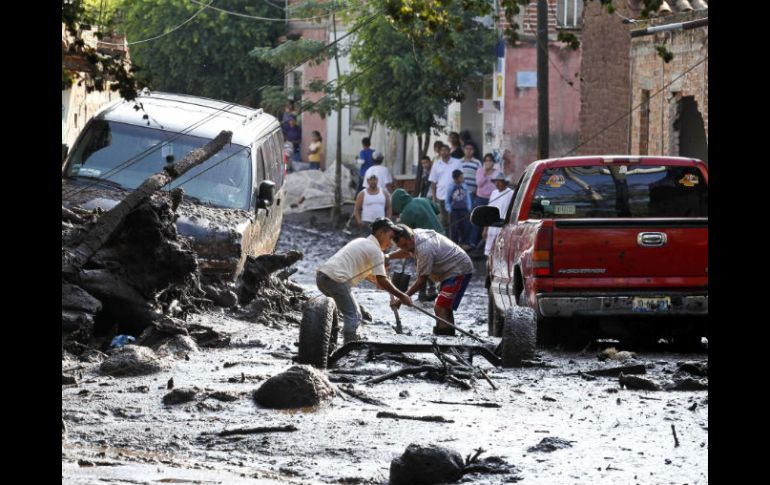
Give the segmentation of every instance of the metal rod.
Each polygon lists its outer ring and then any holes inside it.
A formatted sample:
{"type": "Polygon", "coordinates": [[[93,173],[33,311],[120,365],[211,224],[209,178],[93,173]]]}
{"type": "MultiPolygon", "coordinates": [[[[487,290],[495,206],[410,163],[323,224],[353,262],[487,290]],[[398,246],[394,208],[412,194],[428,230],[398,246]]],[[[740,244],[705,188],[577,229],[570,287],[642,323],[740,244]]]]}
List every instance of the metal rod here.
{"type": "Polygon", "coordinates": [[[461,333],[474,339],[485,344],[489,344],[486,341],[462,329],[442,318],[421,308],[414,304],[411,308],[417,309],[419,311],[453,328],[461,333]]]}

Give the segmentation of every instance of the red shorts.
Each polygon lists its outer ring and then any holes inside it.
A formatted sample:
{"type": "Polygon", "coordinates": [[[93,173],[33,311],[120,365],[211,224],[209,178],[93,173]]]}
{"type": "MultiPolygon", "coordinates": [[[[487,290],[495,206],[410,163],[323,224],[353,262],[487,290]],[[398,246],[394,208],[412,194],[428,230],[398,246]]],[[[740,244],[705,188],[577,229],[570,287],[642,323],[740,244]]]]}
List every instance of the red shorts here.
{"type": "Polygon", "coordinates": [[[470,274],[460,275],[447,279],[442,282],[439,294],[435,302],[435,306],[441,308],[456,310],[459,305],[466,288],[472,275],[470,274]]]}

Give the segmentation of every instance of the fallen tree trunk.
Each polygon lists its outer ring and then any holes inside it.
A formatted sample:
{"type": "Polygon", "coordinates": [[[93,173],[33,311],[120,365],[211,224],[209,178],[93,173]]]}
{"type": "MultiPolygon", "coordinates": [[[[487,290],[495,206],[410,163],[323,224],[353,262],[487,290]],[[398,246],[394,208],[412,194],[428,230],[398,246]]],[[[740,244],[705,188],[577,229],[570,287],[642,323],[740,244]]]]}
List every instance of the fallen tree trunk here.
{"type": "Polygon", "coordinates": [[[121,224],[127,215],[155,192],[192,168],[206,161],[222,149],[231,140],[232,132],[222,131],[217,137],[202,147],[193,150],[181,161],[151,176],[112,209],[101,217],[96,225],[75,248],[63,253],[62,262],[62,273],[76,274],[88,260],[108,241],[110,237],[121,224]]]}
{"type": "Polygon", "coordinates": [[[377,413],[376,417],[381,418],[402,419],[423,421],[430,422],[454,423],[454,420],[450,420],[445,418],[441,416],[416,416],[402,415],[390,412],[381,411],[377,413]]]}

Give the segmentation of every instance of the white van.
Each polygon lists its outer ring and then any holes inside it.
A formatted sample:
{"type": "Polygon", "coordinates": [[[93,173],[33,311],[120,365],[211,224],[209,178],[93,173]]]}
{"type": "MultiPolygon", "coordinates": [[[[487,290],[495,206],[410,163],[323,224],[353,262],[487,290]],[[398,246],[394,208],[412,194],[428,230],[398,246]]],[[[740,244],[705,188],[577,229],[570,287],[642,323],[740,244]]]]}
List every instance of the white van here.
{"type": "Polygon", "coordinates": [[[279,121],[261,110],[201,97],[145,91],[133,101],[118,100],[99,111],[86,125],[75,142],[63,165],[62,198],[65,206],[79,205],[89,210],[97,206],[108,210],[151,175],[162,170],[166,164],[181,160],[192,150],[206,144],[223,130],[232,131],[231,143],[208,160],[187,172],[163,190],[183,188],[185,196],[178,210],[177,229],[180,234],[191,238],[203,273],[234,279],[241,271],[247,255],[256,256],[272,252],[279,236],[282,219],[285,167],[282,150],[283,138],[279,121]]]}

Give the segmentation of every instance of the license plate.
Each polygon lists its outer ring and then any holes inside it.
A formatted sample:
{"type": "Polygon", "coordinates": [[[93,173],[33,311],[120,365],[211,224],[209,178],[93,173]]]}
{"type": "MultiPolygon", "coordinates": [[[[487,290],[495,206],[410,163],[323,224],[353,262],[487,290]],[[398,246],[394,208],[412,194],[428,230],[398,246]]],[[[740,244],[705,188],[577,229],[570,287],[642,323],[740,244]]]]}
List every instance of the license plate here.
{"type": "Polygon", "coordinates": [[[670,297],[655,297],[651,298],[643,297],[634,297],[632,301],[632,311],[637,312],[668,312],[671,307],[671,302],[670,297]]]}

